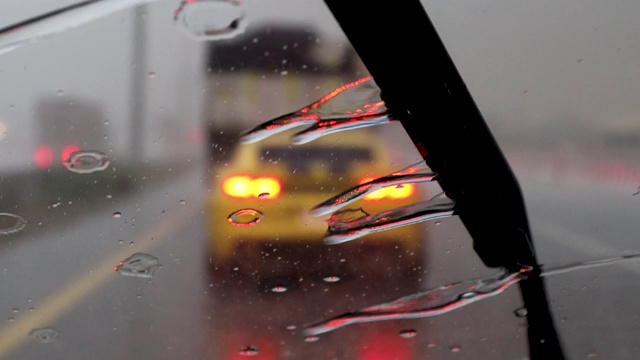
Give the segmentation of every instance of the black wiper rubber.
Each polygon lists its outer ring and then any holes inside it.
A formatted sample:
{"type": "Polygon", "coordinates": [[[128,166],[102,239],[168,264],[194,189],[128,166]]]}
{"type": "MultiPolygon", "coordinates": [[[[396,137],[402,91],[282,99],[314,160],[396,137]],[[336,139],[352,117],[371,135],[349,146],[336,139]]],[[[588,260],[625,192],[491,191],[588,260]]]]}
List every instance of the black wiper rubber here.
{"type": "MultiPolygon", "coordinates": [[[[419,0],[385,1],[355,0],[324,0],[381,91],[382,98],[394,117],[399,119],[430,168],[439,174],[438,181],[443,190],[456,202],[456,213],[473,239],[475,252],[488,267],[504,267],[515,272],[524,265],[538,268],[523,198],[517,181],[431,21],[419,0]]],[[[541,278],[534,276],[520,282],[520,288],[528,313],[530,353],[531,359],[564,359],[563,354],[549,309],[545,288],[541,278]]]]}

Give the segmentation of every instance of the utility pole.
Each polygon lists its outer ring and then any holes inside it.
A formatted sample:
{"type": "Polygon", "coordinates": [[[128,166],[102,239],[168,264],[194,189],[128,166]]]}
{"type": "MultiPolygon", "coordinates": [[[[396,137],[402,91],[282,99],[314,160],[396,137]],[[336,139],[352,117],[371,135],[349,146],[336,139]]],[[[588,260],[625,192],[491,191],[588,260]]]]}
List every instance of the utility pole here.
{"type": "Polygon", "coordinates": [[[133,164],[137,164],[141,162],[143,158],[144,144],[144,131],[146,107],[146,76],[145,72],[146,64],[147,32],[146,15],[145,17],[147,5],[140,5],[133,8],[132,39],[132,68],[130,94],[130,121],[131,128],[129,136],[129,152],[128,157],[133,164]]]}

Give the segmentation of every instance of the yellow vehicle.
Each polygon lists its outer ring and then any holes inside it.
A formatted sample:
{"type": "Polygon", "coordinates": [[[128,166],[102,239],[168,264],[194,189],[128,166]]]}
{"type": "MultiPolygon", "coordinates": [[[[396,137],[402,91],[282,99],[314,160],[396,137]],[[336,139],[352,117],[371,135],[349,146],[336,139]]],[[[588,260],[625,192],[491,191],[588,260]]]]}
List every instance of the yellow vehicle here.
{"type": "MultiPolygon", "coordinates": [[[[230,162],[216,173],[208,206],[208,247],[211,262],[218,271],[255,274],[259,272],[286,273],[286,268],[305,266],[318,274],[348,276],[362,270],[384,272],[389,266],[407,266],[407,271],[417,271],[422,266],[423,256],[422,246],[424,226],[412,225],[368,235],[345,244],[325,245],[323,238],[328,229],[327,220],[331,215],[316,217],[309,212],[317,204],[355,185],[397,171],[398,164],[393,164],[387,147],[376,127],[328,135],[303,145],[291,145],[289,139],[291,133],[282,133],[255,143],[238,145],[230,162]]],[[[401,186],[380,189],[345,208],[360,208],[371,214],[424,200],[425,196],[416,184],[405,184],[401,186]]]]}

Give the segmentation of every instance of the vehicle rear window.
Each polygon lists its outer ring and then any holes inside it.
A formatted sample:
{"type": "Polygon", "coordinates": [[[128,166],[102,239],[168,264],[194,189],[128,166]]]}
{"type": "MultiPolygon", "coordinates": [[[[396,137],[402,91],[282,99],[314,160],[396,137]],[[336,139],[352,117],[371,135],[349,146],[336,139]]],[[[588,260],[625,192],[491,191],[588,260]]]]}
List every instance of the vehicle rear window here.
{"type": "Polygon", "coordinates": [[[346,172],[354,162],[366,162],[371,161],[373,157],[371,149],[359,147],[347,147],[319,146],[299,148],[284,146],[269,146],[261,148],[260,157],[264,162],[273,163],[284,163],[293,170],[304,172],[309,170],[312,164],[320,162],[324,164],[333,172],[346,172]]]}

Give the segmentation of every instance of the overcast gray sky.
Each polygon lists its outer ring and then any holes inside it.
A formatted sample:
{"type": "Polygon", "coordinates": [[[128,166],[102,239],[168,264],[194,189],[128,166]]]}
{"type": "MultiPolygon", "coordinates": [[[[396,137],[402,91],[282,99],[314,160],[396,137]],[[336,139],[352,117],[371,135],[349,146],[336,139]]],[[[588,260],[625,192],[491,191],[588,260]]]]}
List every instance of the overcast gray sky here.
{"type": "MultiPolygon", "coordinates": [[[[429,1],[423,0],[424,4],[473,95],[491,126],[499,133],[511,133],[520,136],[540,126],[578,124],[583,127],[622,132],[639,129],[640,100],[640,20],[640,2],[617,0],[544,0],[534,1],[490,0],[429,1]]],[[[0,120],[7,124],[8,134],[0,143],[0,161],[2,165],[23,163],[30,160],[34,138],[32,110],[40,97],[54,96],[61,88],[69,98],[82,97],[103,102],[110,122],[109,129],[114,148],[125,149],[126,136],[131,70],[132,11],[128,9],[0,56],[0,120]]],[[[147,117],[155,121],[176,122],[186,127],[198,125],[203,96],[202,56],[203,44],[186,37],[175,29],[172,23],[173,10],[178,6],[180,0],[160,0],[149,5],[146,20],[151,34],[145,71],[156,73],[147,83],[148,97],[147,117]]],[[[244,0],[250,23],[271,20],[308,23],[334,37],[343,38],[340,30],[321,0],[244,0]]],[[[0,0],[0,27],[77,1],[71,0],[0,0]]],[[[148,142],[159,135],[149,128],[148,142]]],[[[384,24],[367,24],[363,20],[363,26],[384,26],[384,24]]]]}

